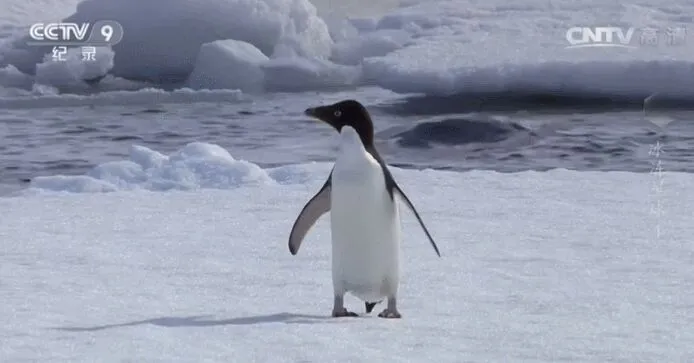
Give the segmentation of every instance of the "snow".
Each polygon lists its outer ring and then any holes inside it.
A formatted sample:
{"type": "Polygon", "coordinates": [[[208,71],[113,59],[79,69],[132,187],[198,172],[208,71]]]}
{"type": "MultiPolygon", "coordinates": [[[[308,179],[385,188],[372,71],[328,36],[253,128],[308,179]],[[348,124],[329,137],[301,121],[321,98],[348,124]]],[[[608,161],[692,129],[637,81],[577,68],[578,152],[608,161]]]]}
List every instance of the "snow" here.
{"type": "Polygon", "coordinates": [[[496,2],[464,2],[454,0],[438,2],[436,8],[423,2],[391,12],[379,21],[376,29],[408,29],[413,39],[405,46],[382,57],[369,58],[363,63],[365,77],[380,86],[402,93],[423,93],[431,95],[448,95],[457,93],[514,92],[576,94],[603,94],[612,96],[644,98],[655,92],[662,92],[691,98],[694,94],[690,86],[694,68],[691,38],[687,37],[682,45],[667,45],[664,33],[667,28],[691,25],[692,19],[683,15],[685,5],[653,9],[637,6],[608,5],[598,1],[575,3],[567,1],[553,2],[549,9],[546,2],[531,1],[522,6],[510,6],[496,2]],[[640,28],[651,26],[660,30],[660,40],[657,46],[639,46],[639,32],[631,41],[638,48],[631,50],[605,48],[567,49],[566,32],[571,26],[600,26],[595,24],[640,28]]]}
{"type": "MultiPolygon", "coordinates": [[[[322,362],[335,361],[546,362],[569,361],[594,362],[618,361],[679,362],[694,360],[693,304],[694,274],[693,216],[694,175],[664,172],[661,194],[651,192],[659,176],[624,172],[584,172],[566,171],[507,173],[392,169],[395,177],[417,207],[441,249],[443,258],[436,257],[413,216],[403,212],[403,275],[399,302],[403,320],[383,320],[373,314],[357,318],[331,319],[330,234],[328,218],[323,217],[311,231],[297,256],[290,256],[286,243],[295,216],[326,179],[332,164],[317,163],[262,169],[232,157],[233,153],[211,144],[193,143],[168,156],[136,146],[128,160],[99,165],[86,176],[43,178],[32,190],[0,200],[0,288],[3,298],[0,313],[0,361],[141,361],[154,362],[223,361],[322,362]],[[660,217],[651,212],[658,201],[664,210],[660,217]],[[66,178],[81,180],[82,188],[73,183],[59,184],[66,178]],[[102,193],[93,193],[98,185],[111,185],[102,193]]],[[[348,295],[347,306],[363,314],[363,304],[348,295]]]]}
{"type": "MultiPolygon", "coordinates": [[[[106,80],[109,86],[98,91],[124,90],[122,78],[149,83],[138,88],[192,82],[195,88],[219,88],[275,92],[294,92],[375,85],[404,94],[446,95],[497,92],[568,95],[596,95],[641,100],[655,93],[668,97],[690,99],[694,96],[690,86],[694,77],[694,45],[691,35],[693,5],[684,0],[620,4],[594,0],[578,3],[568,0],[548,2],[539,0],[528,1],[520,5],[509,5],[501,1],[447,0],[401,2],[392,0],[342,2],[316,0],[312,3],[307,0],[208,0],[191,3],[183,0],[86,0],[64,19],[84,21],[107,18],[121,22],[125,32],[124,40],[113,48],[113,67],[108,71],[118,82],[106,80]],[[602,26],[634,27],[633,49],[590,48],[567,49],[566,31],[572,26],[602,26]],[[236,63],[238,54],[209,46],[216,40],[228,45],[235,41],[248,43],[270,58],[262,68],[264,75],[250,77],[240,84],[231,81],[228,74],[241,74],[249,67],[247,62],[236,63]],[[639,45],[640,29],[649,26],[660,30],[659,43],[653,46],[639,45]],[[679,45],[667,44],[665,30],[678,27],[685,29],[685,37],[679,45]],[[206,79],[217,79],[215,84],[200,84],[194,70],[207,74],[206,79]],[[308,82],[299,81],[307,73],[308,82]],[[221,54],[213,59],[206,54],[221,54]]],[[[0,19],[9,29],[16,29],[0,48],[0,67],[13,67],[33,76],[33,70],[43,62],[46,49],[24,46],[25,27],[32,23],[25,16],[26,4],[11,7],[17,14],[0,19]]],[[[0,77],[0,87],[31,89],[26,83],[0,77]]],[[[60,88],[63,79],[39,77],[50,86],[60,88]]],[[[64,88],[60,91],[76,93],[81,89],[64,88]]],[[[2,91],[0,97],[18,92],[2,91]]]]}
{"type": "Polygon", "coordinates": [[[238,89],[244,92],[257,92],[263,83],[264,74],[259,65],[267,61],[268,57],[250,43],[232,40],[221,40],[202,45],[195,64],[195,68],[188,79],[189,86],[194,89],[238,89]]]}
{"type": "Polygon", "coordinates": [[[137,189],[156,190],[210,188],[229,188],[234,185],[244,185],[253,182],[267,183],[272,181],[268,174],[256,165],[245,161],[237,161],[224,149],[216,145],[198,142],[194,142],[187,145],[171,156],[166,156],[143,146],[133,145],[130,151],[131,160],[115,161],[96,166],[86,176],[54,176],[33,178],[31,185],[32,189],[57,191],[86,192],[100,192],[137,189]]]}
{"type": "Polygon", "coordinates": [[[316,15],[316,9],[306,0],[238,0],[234,1],[210,0],[192,3],[184,0],[158,0],[152,1],[130,0],[87,0],[80,3],[73,15],[66,17],[66,21],[88,21],[98,19],[107,19],[119,22],[125,31],[121,42],[114,47],[116,54],[113,73],[120,77],[147,78],[158,79],[173,74],[192,71],[196,56],[202,44],[221,39],[233,39],[247,42],[255,46],[268,56],[273,54],[277,46],[289,46],[298,54],[305,56],[324,56],[329,54],[331,43],[326,24],[316,15]]]}
{"type": "Polygon", "coordinates": [[[290,56],[274,58],[270,59],[249,43],[232,40],[223,40],[209,43],[203,45],[196,61],[195,68],[187,80],[188,86],[193,89],[237,89],[247,93],[257,93],[263,91],[272,91],[295,92],[334,88],[338,88],[357,83],[359,72],[355,67],[336,65],[329,61],[317,58],[306,58],[290,56]]]}

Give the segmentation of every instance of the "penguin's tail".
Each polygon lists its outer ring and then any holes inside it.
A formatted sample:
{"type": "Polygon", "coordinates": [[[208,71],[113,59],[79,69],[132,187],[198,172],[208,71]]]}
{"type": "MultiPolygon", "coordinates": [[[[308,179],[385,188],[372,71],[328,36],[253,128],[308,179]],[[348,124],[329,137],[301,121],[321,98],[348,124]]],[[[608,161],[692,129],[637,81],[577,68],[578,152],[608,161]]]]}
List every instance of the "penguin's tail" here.
{"type": "Polygon", "coordinates": [[[381,301],[377,302],[365,302],[365,305],[366,313],[371,313],[373,309],[377,304],[381,302],[381,301]]]}

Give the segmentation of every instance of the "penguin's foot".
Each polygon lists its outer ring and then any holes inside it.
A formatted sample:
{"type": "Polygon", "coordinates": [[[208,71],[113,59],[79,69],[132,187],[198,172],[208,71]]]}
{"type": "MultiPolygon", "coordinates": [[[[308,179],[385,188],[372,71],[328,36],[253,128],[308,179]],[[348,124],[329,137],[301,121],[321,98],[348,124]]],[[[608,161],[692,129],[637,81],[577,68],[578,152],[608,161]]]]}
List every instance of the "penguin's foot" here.
{"type": "Polygon", "coordinates": [[[333,310],[332,315],[332,317],[358,317],[358,314],[349,311],[345,308],[341,308],[343,309],[339,309],[333,310]]]}
{"type": "Polygon", "coordinates": [[[387,308],[380,313],[379,312],[378,317],[384,318],[397,319],[401,318],[401,314],[396,310],[392,310],[387,308]]]}

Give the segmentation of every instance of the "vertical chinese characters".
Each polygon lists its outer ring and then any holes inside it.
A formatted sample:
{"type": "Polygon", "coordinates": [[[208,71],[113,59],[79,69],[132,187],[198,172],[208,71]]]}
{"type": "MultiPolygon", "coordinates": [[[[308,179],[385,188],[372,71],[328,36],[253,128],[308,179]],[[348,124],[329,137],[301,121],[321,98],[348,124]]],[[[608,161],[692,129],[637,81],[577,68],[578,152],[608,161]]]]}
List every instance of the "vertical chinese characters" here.
{"type": "Polygon", "coordinates": [[[651,214],[655,215],[656,221],[656,238],[660,238],[661,234],[661,219],[664,213],[662,202],[663,183],[664,183],[662,163],[660,156],[663,152],[663,147],[659,140],[654,145],[650,147],[649,154],[653,159],[652,163],[653,165],[649,173],[654,176],[653,184],[651,189],[654,194],[654,201],[651,207],[651,214]]]}

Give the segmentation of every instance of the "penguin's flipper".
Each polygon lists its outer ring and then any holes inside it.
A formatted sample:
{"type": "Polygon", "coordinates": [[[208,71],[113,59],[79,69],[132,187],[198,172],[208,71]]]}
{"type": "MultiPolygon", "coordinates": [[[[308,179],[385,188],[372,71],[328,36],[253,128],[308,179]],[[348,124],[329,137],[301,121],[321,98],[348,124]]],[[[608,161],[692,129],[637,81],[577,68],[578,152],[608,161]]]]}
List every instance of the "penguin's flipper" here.
{"type": "Polygon", "coordinates": [[[331,181],[332,171],[325,183],[318,193],[311,198],[303,208],[295,221],[290,233],[288,245],[291,254],[296,255],[305,236],[311,228],[321,216],[329,211],[331,206],[331,181]]]}
{"type": "Polygon", "coordinates": [[[367,151],[377,160],[381,167],[385,178],[386,187],[391,197],[395,200],[396,193],[414,215],[428,238],[431,245],[439,257],[441,257],[438,247],[435,242],[424,223],[418,212],[410,200],[404,192],[398,185],[394,179],[393,175],[390,172],[385,161],[379,154],[374,147],[367,147],[367,151]]]}
{"type": "Polygon", "coordinates": [[[371,313],[373,309],[380,301],[378,302],[365,302],[365,305],[366,313],[371,313]]]}
{"type": "Polygon", "coordinates": [[[432,237],[416,209],[412,203],[403,191],[395,183],[395,190],[397,193],[405,203],[407,207],[411,210],[419,222],[420,225],[428,238],[431,245],[435,251],[439,258],[441,256],[438,247],[434,241],[433,237],[432,237]]]}

